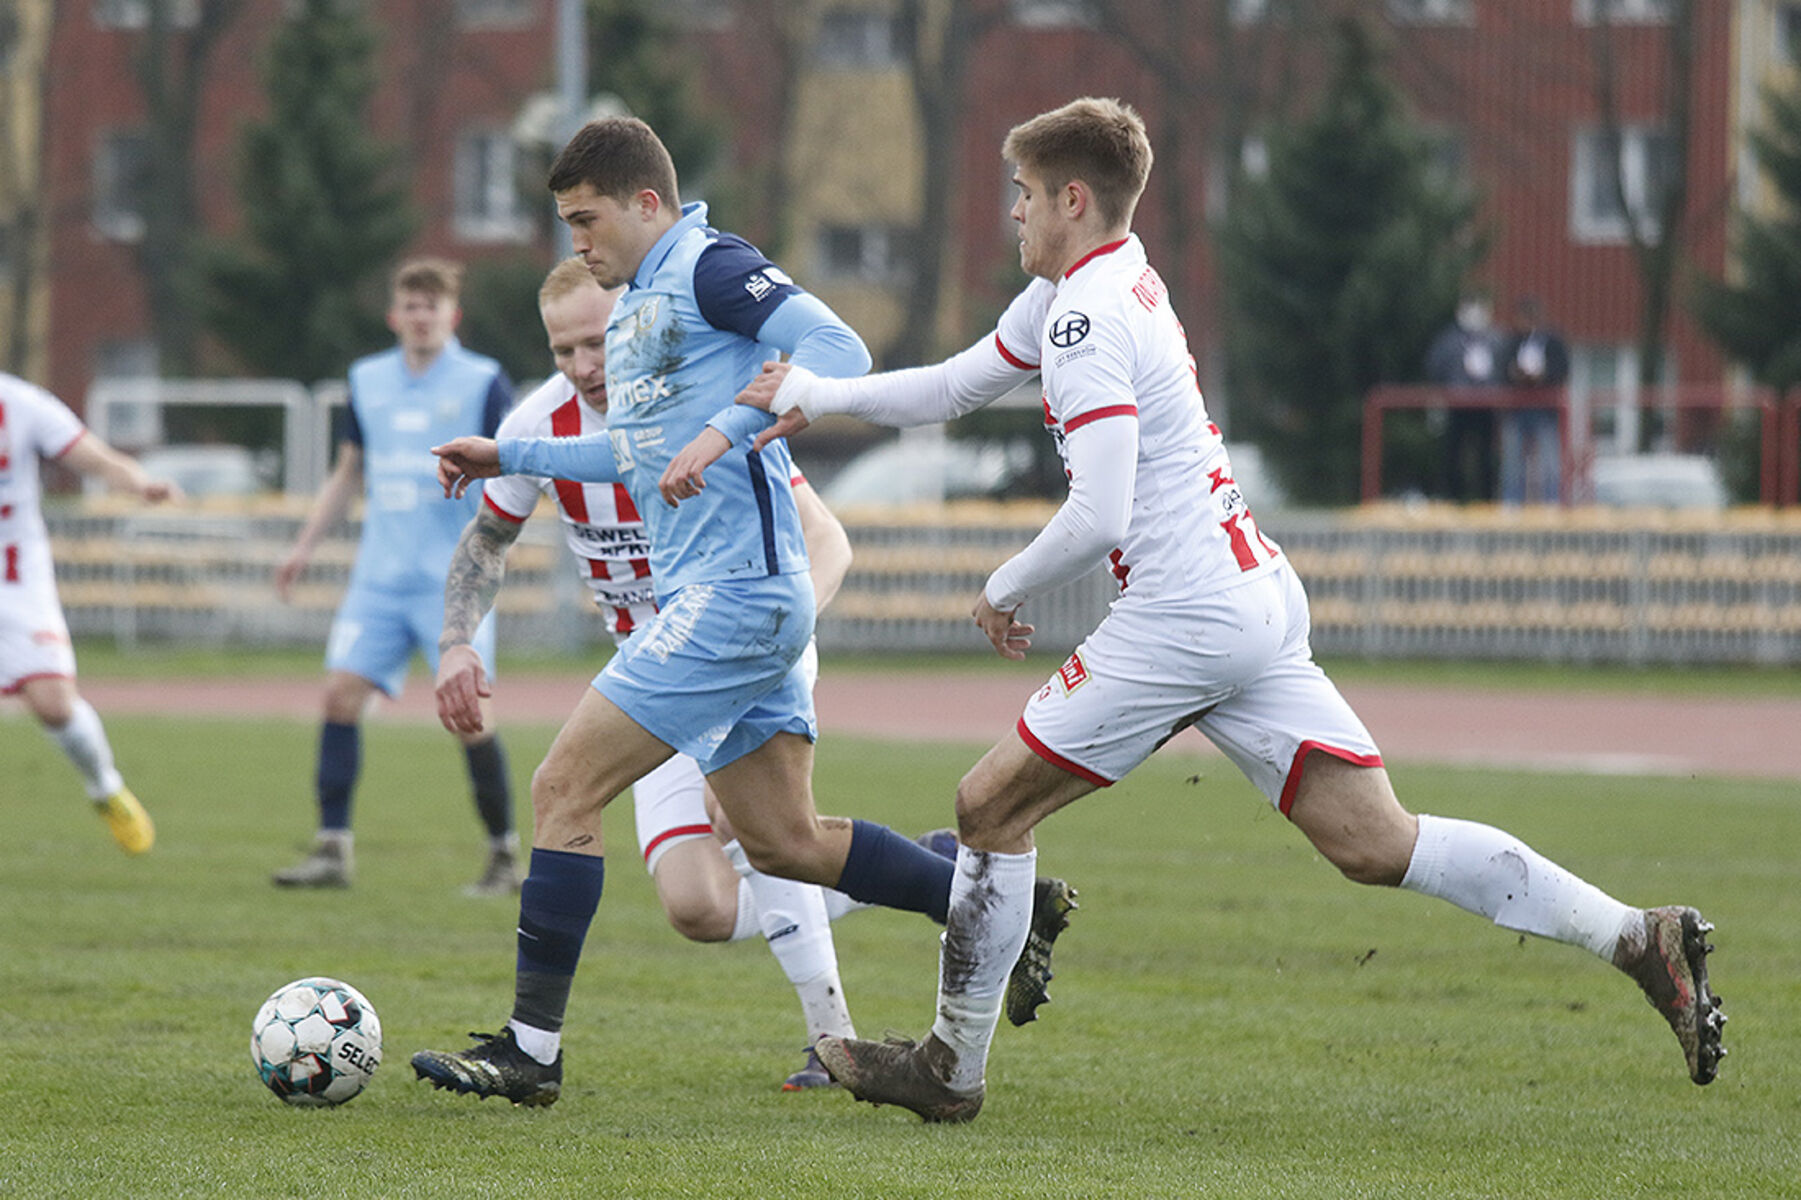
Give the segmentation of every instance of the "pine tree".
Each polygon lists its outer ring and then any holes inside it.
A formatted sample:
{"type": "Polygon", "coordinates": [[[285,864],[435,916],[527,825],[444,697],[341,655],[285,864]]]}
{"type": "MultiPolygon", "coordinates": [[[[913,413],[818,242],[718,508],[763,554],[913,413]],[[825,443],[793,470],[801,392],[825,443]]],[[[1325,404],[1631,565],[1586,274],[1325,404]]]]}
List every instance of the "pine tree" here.
{"type": "Polygon", "coordinates": [[[1363,397],[1375,384],[1419,379],[1430,338],[1451,318],[1467,274],[1484,253],[1473,227],[1474,202],[1463,190],[1439,179],[1430,145],[1406,114],[1398,94],[1380,73],[1379,58],[1366,29],[1352,18],[1335,26],[1333,71],[1312,115],[1269,133],[1267,175],[1237,181],[1219,245],[1228,310],[1228,371],[1234,387],[1235,431],[1262,445],[1292,498],[1305,503],[1350,503],[1358,497],[1360,432],[1363,397]]]}
{"type": "Polygon", "coordinates": [[[1801,384],[1801,91],[1765,91],[1765,123],[1749,135],[1761,170],[1777,197],[1776,209],[1768,216],[1739,215],[1735,241],[1741,276],[1735,284],[1706,278],[1697,280],[1690,305],[1703,328],[1731,358],[1748,368],[1760,383],[1785,391],[1801,384]]]}
{"type": "Polygon", "coordinates": [[[304,0],[269,44],[265,76],[270,114],[245,129],[242,138],[239,190],[244,232],[233,241],[210,243],[203,257],[207,324],[251,372],[309,382],[341,375],[352,359],[382,343],[385,274],[417,226],[402,183],[392,177],[393,150],[367,132],[367,105],[375,85],[374,37],[360,6],[348,0],[304,0]]]}

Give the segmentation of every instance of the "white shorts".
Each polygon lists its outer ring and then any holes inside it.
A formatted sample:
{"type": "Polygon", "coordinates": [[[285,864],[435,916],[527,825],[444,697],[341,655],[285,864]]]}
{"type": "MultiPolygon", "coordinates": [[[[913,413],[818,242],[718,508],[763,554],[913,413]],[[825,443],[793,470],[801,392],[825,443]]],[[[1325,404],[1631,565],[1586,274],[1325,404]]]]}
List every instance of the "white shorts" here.
{"type": "MultiPolygon", "coordinates": [[[[640,849],[648,871],[654,876],[660,858],[670,847],[695,838],[713,836],[704,796],[705,781],[697,761],[690,756],[677,754],[638,780],[632,789],[635,824],[640,849]]],[[[809,644],[792,670],[801,674],[807,691],[811,692],[818,677],[818,656],[815,644],[809,644]]]]}
{"type": "Polygon", "coordinates": [[[1299,579],[1286,563],[1277,570],[1175,610],[1131,605],[1129,590],[1097,628],[1028,703],[1016,729],[1026,745],[1046,761],[1102,787],[1119,780],[1182,729],[1196,725],[1282,813],[1289,812],[1307,753],[1316,749],[1358,765],[1381,766],[1380,753],[1360,720],[1310,655],[1307,600],[1299,579]]]}
{"type": "Polygon", "coordinates": [[[39,589],[0,585],[0,694],[14,695],[30,680],[49,677],[74,678],[76,671],[75,659],[64,614],[54,592],[45,597],[39,589]]]}

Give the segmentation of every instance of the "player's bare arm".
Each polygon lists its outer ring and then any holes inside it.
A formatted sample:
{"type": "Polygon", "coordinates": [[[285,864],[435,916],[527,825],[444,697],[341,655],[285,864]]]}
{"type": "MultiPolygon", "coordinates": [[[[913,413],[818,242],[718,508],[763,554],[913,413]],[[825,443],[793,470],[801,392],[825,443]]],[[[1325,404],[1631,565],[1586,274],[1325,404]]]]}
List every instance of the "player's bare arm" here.
{"type": "Polygon", "coordinates": [[[434,688],[440,722],[453,733],[472,734],[483,731],[481,700],[493,694],[479,654],[471,644],[478,626],[494,602],[504,578],[505,557],[523,527],[483,507],[464,530],[448,570],[445,593],[445,616],[440,640],[440,663],[434,688]]]}
{"type": "Polygon", "coordinates": [[[659,481],[659,491],[666,503],[673,507],[681,500],[697,495],[705,486],[703,475],[705,469],[728,451],[731,444],[726,435],[709,426],[672,458],[659,481]]]}
{"type": "Polygon", "coordinates": [[[437,475],[447,498],[460,499],[465,493],[470,483],[476,479],[497,477],[501,474],[497,441],[491,438],[481,437],[461,437],[432,448],[432,453],[439,457],[437,475]]]}
{"type": "Polygon", "coordinates": [[[852,549],[849,538],[842,524],[808,482],[795,484],[793,492],[807,549],[817,609],[823,610],[836,594],[852,562],[852,549]]]}
{"type": "Polygon", "coordinates": [[[78,439],[62,456],[60,462],[83,475],[99,478],[112,490],[130,492],[152,504],[182,499],[180,487],[172,482],[149,476],[135,460],[116,450],[90,431],[78,439]]]}
{"type": "Polygon", "coordinates": [[[278,597],[285,602],[289,597],[293,585],[301,575],[320,539],[346,515],[353,497],[363,488],[362,449],[353,442],[346,441],[341,444],[337,462],[320,491],[291,551],[277,567],[274,582],[278,597]]]}

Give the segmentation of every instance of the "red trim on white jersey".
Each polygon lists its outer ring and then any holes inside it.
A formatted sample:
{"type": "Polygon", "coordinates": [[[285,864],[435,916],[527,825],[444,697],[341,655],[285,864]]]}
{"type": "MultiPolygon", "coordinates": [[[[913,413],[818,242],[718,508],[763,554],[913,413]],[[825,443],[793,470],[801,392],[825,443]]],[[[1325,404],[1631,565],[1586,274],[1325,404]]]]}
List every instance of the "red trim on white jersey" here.
{"type": "Polygon", "coordinates": [[[1031,732],[1022,716],[1016,723],[1016,730],[1021,739],[1032,752],[1048,763],[1100,787],[1109,787],[1115,782],[1065,758],[1049,748],[1031,732]]]}
{"type": "Polygon", "coordinates": [[[1122,238],[1116,241],[1102,245],[1091,251],[1078,260],[1063,273],[1062,278],[1068,279],[1084,266],[1092,260],[1100,256],[1112,253],[1126,244],[1128,238],[1122,238]]]}
{"type": "Polygon", "coordinates": [[[1362,754],[1314,740],[1302,741],[1295,755],[1278,802],[1279,811],[1285,815],[1289,814],[1299,788],[1305,761],[1311,751],[1317,750],[1356,766],[1367,767],[1382,767],[1383,763],[1380,754],[1362,754]]]}
{"type": "Polygon", "coordinates": [[[83,428],[60,449],[48,456],[53,460],[59,460],[71,450],[84,438],[89,434],[90,430],[83,428]]]}
{"type": "Polygon", "coordinates": [[[1008,364],[1018,369],[1026,371],[1035,371],[1039,369],[1039,364],[1035,362],[1028,362],[1011,352],[1003,342],[998,331],[993,339],[997,351],[1008,364]]]}
{"type": "Polygon", "coordinates": [[[75,679],[74,675],[70,673],[56,672],[40,672],[23,676],[11,684],[0,690],[0,695],[14,695],[20,693],[26,684],[41,679],[75,679]]]}
{"type": "Polygon", "coordinates": [[[514,524],[523,524],[529,514],[522,516],[513,514],[502,508],[486,495],[484,490],[484,503],[489,510],[498,516],[514,524]]]}
{"type": "Polygon", "coordinates": [[[1139,413],[1136,404],[1125,403],[1098,408],[1072,416],[1063,426],[1065,433],[1072,432],[1093,421],[1116,416],[1131,416],[1135,418],[1139,413]]]}

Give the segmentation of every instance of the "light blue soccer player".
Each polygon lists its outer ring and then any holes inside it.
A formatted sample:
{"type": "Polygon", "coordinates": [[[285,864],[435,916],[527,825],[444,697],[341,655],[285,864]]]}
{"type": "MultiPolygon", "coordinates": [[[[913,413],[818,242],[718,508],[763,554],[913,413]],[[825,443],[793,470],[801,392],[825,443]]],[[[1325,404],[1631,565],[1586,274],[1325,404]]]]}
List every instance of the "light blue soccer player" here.
{"type": "MultiPolygon", "coordinates": [[[[704,204],[680,205],[674,166],[654,131],[637,119],[615,118],[586,125],[552,164],[549,184],[578,253],[602,287],[627,286],[606,327],[609,430],[583,439],[458,439],[437,449],[445,491],[459,495],[472,479],[510,473],[625,484],[649,529],[660,611],[635,631],[581,699],[533,777],[534,849],[521,897],[514,1010],[506,1027],[462,1052],[421,1051],[412,1058],[416,1072],[437,1086],[537,1106],[557,1100],[562,1079],[561,1031],[573,977],[604,883],[601,811],[613,797],[678,751],[698,760],[753,866],[768,873],[834,887],[859,900],[945,917],[952,873],[949,861],[876,823],[817,816],[810,789],[815,724],[810,689],[794,666],[813,634],[814,602],[784,442],[753,452],[750,439],[774,419],[732,401],[765,361],[780,353],[824,376],[860,375],[870,364],[863,343],[838,317],[740,238],[708,228],[704,204]],[[728,448],[674,506],[658,488],[678,452],[704,433],[728,448]]],[[[1025,970],[1040,999],[1048,968],[1048,941],[1025,970]]],[[[1058,880],[1052,896],[1061,922],[1070,893],[1058,880]]]]}
{"type": "MultiPolygon", "coordinates": [[[[398,696],[415,649],[436,669],[446,573],[461,532],[479,504],[478,494],[448,502],[437,485],[431,447],[451,437],[477,431],[491,435],[512,403],[511,387],[497,362],[464,349],[453,334],[460,315],[461,267],[440,259],[418,259],[403,264],[393,276],[388,322],[398,341],[395,348],[357,360],[349,371],[349,427],[333,472],[322,488],[292,550],[276,571],[276,591],[285,601],[323,535],[343,517],[359,489],[366,499],[361,538],[349,585],[330,630],[326,654],[327,677],[316,777],[319,828],[313,849],[299,864],[274,873],[275,884],[290,887],[347,887],[353,876],[352,796],[362,757],[359,722],[375,690],[398,696]]],[[[485,732],[462,737],[476,805],[489,845],[484,873],[464,890],[471,895],[512,894],[520,886],[506,755],[489,722],[485,732]]],[[[493,668],[494,633],[491,618],[478,633],[475,643],[490,672],[493,668]]]]}

